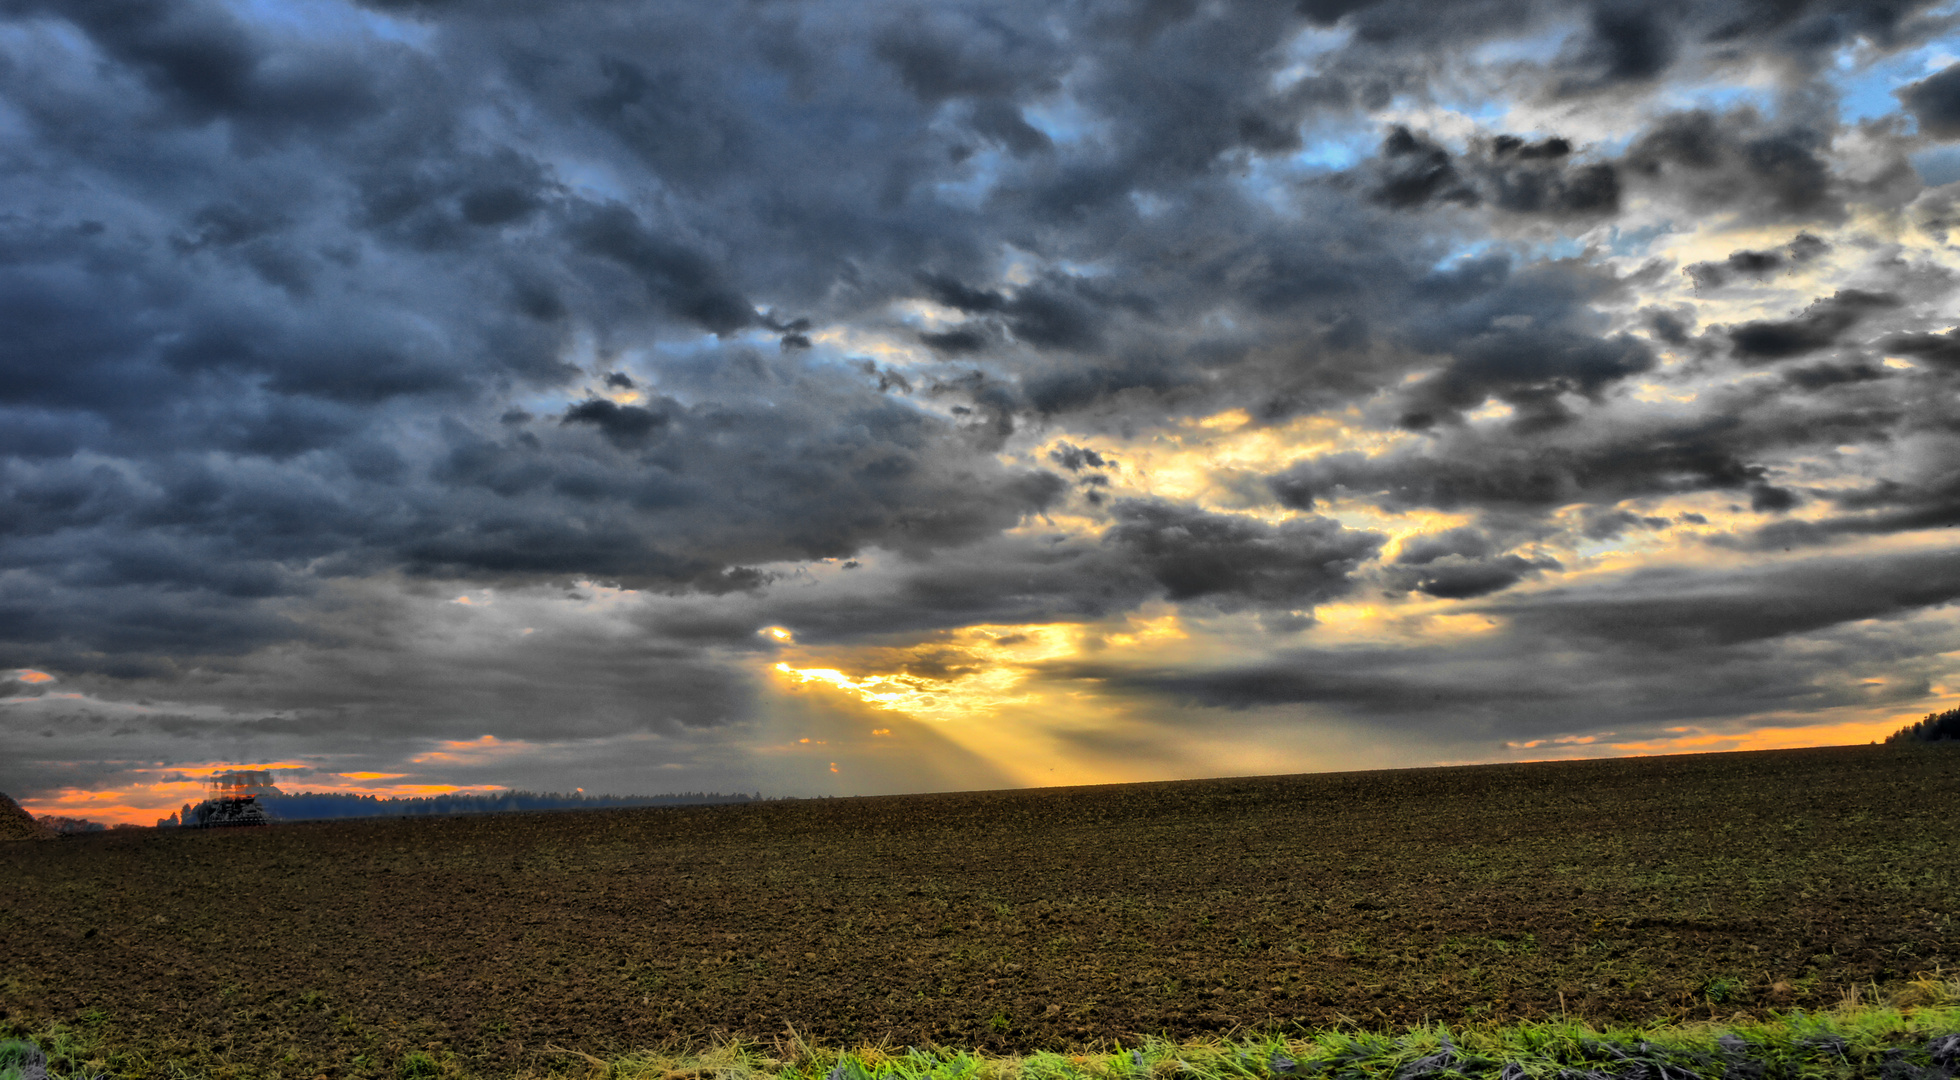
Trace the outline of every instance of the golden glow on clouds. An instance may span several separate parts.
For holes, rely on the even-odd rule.
[[[1231,497],[1219,489],[1236,474],[1271,475],[1311,457],[1351,451],[1376,456],[1415,437],[1406,432],[1373,430],[1358,425],[1359,416],[1301,416],[1277,425],[1254,425],[1245,410],[1236,409],[1215,415],[1182,421],[1176,428],[1164,429],[1150,438],[1123,445],[1114,451],[1126,467],[1111,483],[1136,487],[1140,493],[1196,502],[1210,509],[1221,509]]]
[[[502,740],[487,734],[473,740],[448,740],[437,743],[439,749],[427,751],[410,758],[412,764],[426,764],[475,765],[536,754],[538,747],[534,744],[519,740]]]
[[[1669,385],[1653,381],[1634,382],[1631,396],[1642,403],[1658,405],[1666,404],[1683,405],[1694,403],[1700,396],[1698,391]]]
[[[41,684],[56,681],[54,676],[48,673],[32,669],[18,669],[12,676],[19,681],[28,684]]]
[[[1187,640],[1190,635],[1181,623],[1178,615],[1173,613],[1152,618],[1140,614],[1127,619],[1128,630],[1103,634],[1100,639],[1104,644],[1120,648],[1131,648],[1144,645]]]
[[[1489,423],[1508,419],[1515,415],[1515,409],[1509,404],[1497,399],[1493,398],[1480,407],[1465,414],[1466,418],[1472,421]]]
[[[1005,705],[1027,702],[1024,665],[1078,655],[1081,628],[1065,625],[1007,626],[982,625],[968,628],[910,647],[852,650],[848,655],[857,674],[848,673],[840,666],[818,666],[819,661],[779,662],[773,667],[782,682],[794,687],[821,684],[847,693],[875,708],[924,719],[949,720],[989,713]]]
[[[780,691],[820,709],[872,719],[874,724],[833,729],[834,767],[850,771],[858,755],[903,752],[943,758],[938,770],[958,777],[960,757],[983,763],[1001,782],[1024,785],[1107,783],[1161,777],[1168,766],[1186,775],[1212,775],[1195,764],[1206,759],[1206,750],[1188,746],[1169,752],[1108,757],[1074,750],[1080,739],[1134,742],[1139,721],[1128,704],[1107,699],[1088,683],[1046,681],[1041,665],[1095,655],[1100,660],[1146,658],[1164,649],[1182,657],[1190,635],[1177,616],[1154,609],[1110,624],[983,625],[937,635],[911,645],[798,652],[770,668]],[[787,745],[790,750],[821,745],[825,740],[803,737]]]
[[[1325,604],[1315,609],[1316,626],[1312,630],[1318,644],[1354,644],[1433,643],[1484,636],[1503,628],[1503,621],[1486,615],[1459,613],[1456,602],[1412,594],[1398,600]]]
[[[1243,408],[1187,419],[1143,437],[1127,439],[1064,433],[1002,458],[1012,464],[1054,468],[1049,454],[1067,443],[1097,452],[1113,463],[1105,470],[1084,469],[1084,475],[1099,474],[1108,478],[1111,493],[1118,497],[1153,497],[1192,502],[1212,512],[1244,513],[1271,522],[1297,516],[1294,512],[1270,505],[1249,505],[1235,487],[1247,478],[1260,478],[1314,456],[1351,451],[1376,456],[1418,437],[1408,432],[1367,429],[1353,410],[1337,416],[1300,416],[1275,425],[1258,425]],[[1088,519],[1062,518],[1082,531],[1094,531]]]

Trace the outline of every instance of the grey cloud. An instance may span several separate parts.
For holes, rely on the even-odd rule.
[[[1594,398],[1614,383],[1650,369],[1656,361],[1647,343],[1627,335],[1599,336],[1597,318],[1586,302],[1611,295],[1623,287],[1616,279],[1567,265],[1544,263],[1515,270],[1507,256],[1490,256],[1428,275],[1417,283],[1417,295],[1434,307],[1409,320],[1408,344],[1424,351],[1446,353],[1450,362],[1403,393],[1402,424],[1417,429],[1448,421],[1494,397],[1517,408],[1522,425],[1553,427],[1570,418],[1560,394]]]
[[[1884,340],[1880,347],[1890,354],[1917,358],[1945,366],[1960,366],[1960,327],[1941,333],[1929,333],[1898,335]]]
[[[1732,328],[1728,335],[1738,357],[1761,360],[1779,360],[1815,352],[1833,345],[1847,332],[1873,313],[1900,307],[1902,301],[1895,295],[1856,289],[1842,289],[1832,296],[1812,303],[1797,317],[1789,320],[1751,322]]]
[[[1153,500],[1116,500],[1111,507],[1112,525],[1099,542],[1058,535],[996,538],[914,563],[856,572],[861,575],[807,595],[781,588],[765,598],[771,617],[794,629],[799,641],[826,643],[877,641],[887,635],[933,632],[980,623],[1004,624],[1109,618],[1158,598],[1201,603],[1220,610],[1309,608],[1351,592],[1361,570],[1386,540],[1380,533],[1345,528],[1324,517],[1301,518],[1275,526],[1236,515],[1217,514]]]
[[[1830,250],[1830,244],[1807,232],[1801,232],[1779,250],[1740,250],[1732,252],[1724,261],[1696,263],[1682,269],[1699,288],[1717,288],[1736,278],[1745,278],[1761,281],[1809,262]]]
[[[1100,453],[1092,449],[1063,443],[1056,449],[1049,452],[1049,459],[1071,472],[1079,472],[1085,468],[1104,469],[1111,463]]]
[[[1844,214],[1841,199],[1834,191],[1830,170],[1822,155],[1828,143],[1827,133],[1803,127],[1772,128],[1751,109],[1718,115],[1701,109],[1666,116],[1630,146],[1624,158],[1626,174],[1646,187],[1684,201],[1689,208],[1700,211],[1733,210],[1748,222],[1838,220]]]
[[[1479,141],[1469,154],[1460,158],[1433,140],[1397,125],[1382,144],[1372,198],[1387,206],[1406,209],[1438,203],[1472,207],[1487,204],[1509,213],[1558,217],[1597,217],[1618,211],[1622,187],[1614,164],[1606,162],[1576,163],[1569,159],[1574,149],[1568,140],[1554,136],[1531,143],[1512,134]]]
[[[126,0],[78,9],[36,4],[14,4],[15,12],[51,12],[74,23],[109,59],[134,71],[180,123],[197,124],[221,117],[238,124],[259,139],[279,139],[292,129],[339,127],[372,115],[382,107],[357,58],[316,51],[286,51],[276,57],[221,5],[156,0]]]
[[[947,331],[921,334],[920,340],[938,352],[954,356],[985,351],[998,343],[998,336],[989,332],[989,328],[982,324],[964,324]]]
[[[1874,363],[1860,360],[1846,363],[1823,362],[1786,369],[1782,376],[1794,386],[1810,392],[1845,384],[1874,381],[1891,377],[1894,373]]]
[[[1857,488],[1820,491],[1812,494],[1829,501],[1836,513],[1811,519],[1776,522],[1741,536],[1716,539],[1719,545],[1749,551],[1773,551],[1824,545],[1847,538],[1947,528],[1960,525],[1960,448],[1948,421],[1943,438],[1924,439],[1914,469],[1899,478],[1888,477]]]
[[[1422,381],[1409,393],[1403,423],[1418,429],[1477,406],[1494,396],[1518,408],[1520,425],[1547,426],[1567,422],[1571,415],[1559,396],[1568,392],[1592,398],[1608,385],[1653,368],[1655,360],[1646,343],[1625,335],[1603,340],[1575,333],[1524,327],[1495,327],[1457,346],[1455,361],[1441,373]]]
[[[1834,50],[1861,37],[1887,50],[1899,49],[1944,32],[1944,20],[1926,16],[1927,4],[1865,4],[1850,0],[1799,3],[1745,2],[1632,4],[1613,0],[1592,0],[1526,5],[1499,2],[1439,3],[1434,0],[1302,0],[1296,7],[1312,24],[1352,28],[1358,46],[1388,54],[1425,57],[1523,33],[1542,20],[1578,21],[1585,25],[1550,66],[1547,92],[1562,96],[1585,96],[1606,92],[1633,94],[1652,89],[1663,76],[1690,61],[1731,65],[1746,56],[1772,52],[1788,63],[1812,72],[1827,63]]]
[[[1096,659],[1060,661],[1046,668],[1055,678],[1091,680],[1109,692],[1236,710],[1309,706],[1320,721],[1355,720],[1427,740],[1487,745],[1492,741],[1609,732],[1629,741],[1664,736],[1664,727],[1777,712],[1783,716],[1846,707],[1897,707],[1923,698],[1936,666],[1897,663],[1926,634],[1943,644],[1957,640],[1950,626],[1920,616],[1960,595],[1960,563],[1948,552],[1869,559],[1818,559],[1738,573],[1681,570],[1636,572],[1612,580],[1495,601],[1467,602],[1461,612],[1492,618],[1491,630],[1469,642],[1396,647],[1312,646],[1284,650],[1253,663],[1212,667],[1132,667]],[[1799,652],[1782,651],[1774,643],[1797,636],[1806,643]]]
[[[892,67],[908,90],[930,103],[960,97],[995,99],[1023,92],[1035,93],[1053,88],[1068,59],[1041,31],[1014,27],[1000,20],[963,17],[965,13],[941,12],[936,20],[919,8],[886,25],[875,37],[874,52]]]
[[[1420,534],[1402,541],[1395,563],[1406,565],[1423,565],[1450,555],[1478,557],[1490,554],[1495,546],[1493,538],[1482,530],[1466,526],[1434,533]]]
[[[1625,509],[1617,508],[1593,507],[1586,512],[1581,533],[1590,540],[1609,540],[1616,539],[1628,532],[1639,529],[1661,529],[1672,523],[1669,518],[1652,515],[1641,515]]]
[[[1418,592],[1444,599],[1469,599],[1504,590],[1535,574],[1564,568],[1557,559],[1541,555],[1528,558],[1514,553],[1499,554],[1494,539],[1482,530],[1469,526],[1436,533],[1424,534],[1404,541],[1394,562],[1382,570],[1385,580],[1393,589]]]
[[[1436,202],[1474,205],[1481,201],[1480,195],[1463,181],[1447,150],[1427,138],[1419,138],[1406,128],[1399,126],[1393,129],[1381,147],[1382,175],[1372,195],[1378,201],[1391,207],[1404,208]]]
[[[1857,620],[1890,618],[1960,599],[1960,553],[1943,551],[1872,558],[1819,558],[1714,577],[1698,573],[1661,570],[1637,572],[1609,587],[1543,592],[1526,603],[1486,605],[1483,610],[1505,616],[1547,636],[1572,636],[1670,650],[1730,646],[1813,632]]]
[[[1563,569],[1559,560],[1545,556],[1529,558],[1513,554],[1492,558],[1472,558],[1461,556],[1445,556],[1412,568],[1396,568],[1389,573],[1390,580],[1399,587],[1439,598],[1460,600],[1484,596],[1510,588],[1526,578],[1548,570]]]
[[[1307,724],[1358,724],[1369,732],[1482,754],[1503,743],[1575,735],[1605,743],[1667,738],[1684,723],[1716,729],[1770,712],[1783,718],[1844,708],[1908,708],[1928,692],[1932,669],[1922,665],[1896,666],[1898,651],[1917,634],[1931,633],[1943,642],[1956,640],[1935,623],[1860,632],[1839,629],[1812,635],[1802,659],[1748,646],[1661,653],[1495,628],[1491,637],[1451,647],[1291,649],[1254,664],[1204,669],[1132,668],[1092,661],[1053,665],[1050,672],[1058,679],[1090,680],[1102,691],[1145,702],[1166,698],[1215,709],[1281,711]]]
[[[642,282],[648,294],[670,313],[723,336],[757,322],[755,308],[726,281],[719,267],[704,255],[651,230],[627,207],[615,205],[591,208],[572,223],[568,236],[584,251],[607,258],[626,269]]]
[[[1603,162],[1567,167],[1560,161],[1570,149],[1564,139],[1552,138],[1530,145],[1514,137],[1500,136],[1493,144],[1492,162],[1485,171],[1495,191],[1493,202],[1499,208],[1516,213],[1598,217],[1618,211],[1622,187],[1615,166]]]
[[[1754,431],[1737,416],[1717,416],[1704,420],[1619,431],[1599,430],[1571,442],[1540,442],[1528,430],[1509,434],[1445,433],[1433,448],[1405,450],[1374,456],[1352,453],[1330,454],[1301,463],[1269,479],[1274,496],[1285,505],[1311,510],[1322,499],[1354,496],[1389,508],[1484,509],[1543,513],[1575,502],[1609,506],[1628,499],[1706,490],[1764,493],[1771,489],[1767,467],[1742,456],[1750,450],[1766,451],[1793,436],[1790,432]]]
[[[1104,541],[1121,549],[1164,587],[1167,596],[1175,601],[1209,598],[1225,604],[1306,607],[1347,592],[1353,571],[1380,548],[1386,537],[1370,531],[1348,529],[1328,518],[1298,518],[1273,526],[1240,517],[1207,513],[1156,501],[1121,500],[1112,507],[1116,521]]]
[[[1896,92],[1903,104],[1917,118],[1921,132],[1943,140],[1960,139],[1960,65],[1951,65],[1934,75],[1909,85]]]
[[[666,409],[675,403],[663,400],[661,412],[635,405],[622,406],[608,399],[594,398],[569,406],[560,422],[566,424],[581,423],[594,425],[616,446],[625,447],[644,443],[650,435],[671,421]]]
[[[1628,84],[1649,82],[1665,72],[1679,53],[1670,11],[1664,6],[1640,4],[1599,4],[1590,11],[1588,34],[1583,45],[1564,64],[1572,71],[1561,88],[1567,93],[1612,89]]]

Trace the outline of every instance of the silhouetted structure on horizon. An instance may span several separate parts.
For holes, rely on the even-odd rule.
[[[210,778],[206,799],[186,812],[183,824],[188,827],[204,828],[250,826],[269,826],[273,821],[259,801],[261,796],[277,796],[283,794],[272,784],[270,772],[255,770],[242,770],[215,774]]]

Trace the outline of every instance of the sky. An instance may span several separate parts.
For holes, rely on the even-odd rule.
[[[909,2],[570,0],[3,0],[0,25],[0,787],[33,811],[146,824],[197,797],[215,771],[266,768],[286,791],[868,794],[1856,743],[1960,702],[1960,328],[1960,5],[1896,0],[1426,0]]]

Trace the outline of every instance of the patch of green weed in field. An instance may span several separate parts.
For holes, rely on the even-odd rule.
[[[1703,989],[1703,995],[1713,1004],[1724,1004],[1736,999],[1743,987],[1743,981],[1734,977],[1724,976],[1711,979]]]
[[[1151,1039],[1094,1053],[990,1056],[962,1049],[865,1047],[844,1052],[813,1047],[799,1039],[769,1055],[754,1045],[727,1042],[688,1056],[636,1055],[608,1060],[565,1050],[592,1066],[588,1080],[1295,1080],[1394,1080],[1482,1078],[1489,1080],[1585,1080],[1630,1075],[1777,1078],[1796,1080],[1884,1080],[1951,1075],[1960,1065],[1960,981],[1921,980],[1886,1004],[1869,1004],[1855,993],[1831,1013],[1792,1012],[1770,1020],[1599,1029],[1571,1020],[1451,1028],[1430,1023],[1394,1033],[1353,1027],[1175,1043]],[[989,1025],[999,1031],[1007,1016],[998,1012]]]

